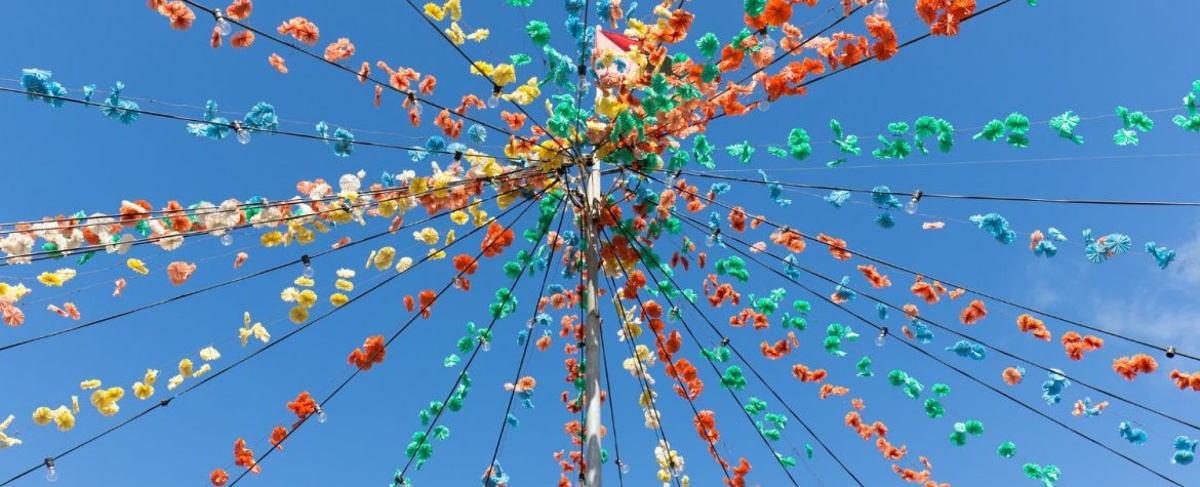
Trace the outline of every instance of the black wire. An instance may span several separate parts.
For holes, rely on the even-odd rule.
[[[294,265],[303,259],[296,259],[251,274],[171,297],[75,326],[6,345],[0,347],[0,353],[35,342],[72,332],[170,303],[179,300],[276,271]],[[353,241],[340,247],[323,251],[310,255],[310,259],[321,257],[341,249],[348,248],[393,233],[386,230],[356,241]],[[454,211],[465,209],[469,205],[453,209],[403,226],[400,228],[410,228],[450,214]],[[479,203],[498,198],[503,195],[520,192],[522,188],[516,188],[476,202]]]
[[[1179,424],[1200,431],[1200,426],[1193,423],[1159,411],[1105,389],[1087,383],[1075,377],[1068,376],[1064,373],[1033,361],[1019,356],[974,337],[938,323],[922,316],[921,320],[937,328],[992,349],[1001,354],[1047,372],[1058,374],[1073,380],[1080,385],[1096,391]],[[860,290],[823,275],[803,266],[793,263],[794,267],[828,283],[840,286],[868,299],[900,312],[905,312],[903,308],[878,298]],[[764,251],[763,253],[775,259],[784,260],[772,252]],[[699,222],[690,217],[686,217],[694,227],[699,226]],[[733,240],[739,243],[746,244],[743,240],[727,235],[725,237]]]
[[[482,347],[477,343],[470,356],[464,364],[462,372],[456,376],[456,379],[443,403],[447,403],[451,400],[462,380],[466,376],[470,366],[478,355],[479,351]],[[441,407],[433,417],[422,438],[422,444],[430,441],[428,436],[437,424],[439,419],[447,408]],[[516,277],[508,288],[510,294],[504,300],[512,299],[512,293],[525,273],[526,269],[531,265],[532,261],[522,264],[521,272]],[[405,474],[416,458],[416,454],[408,459],[405,465],[395,476],[398,482],[403,482]],[[486,331],[490,332],[495,325],[499,320],[499,313],[494,313]],[[547,232],[543,232],[534,243],[532,248],[535,249],[540,242],[547,234]],[[567,201],[565,195],[559,203],[559,210],[561,210]],[[523,216],[524,211],[506,229],[510,229]],[[397,337],[400,332],[398,332],[387,342],[389,343]],[[548,191],[543,190],[541,195],[543,195]],[[526,209],[534,207],[533,204]]]
[[[1103,205],[1144,206],[1200,207],[1200,202],[1154,201],[1133,201],[1111,200],[1077,199],[1055,199],[1024,197],[944,194],[921,191],[921,199],[928,198],[1021,202]],[[775,184],[785,187],[822,190],[843,191],[854,193],[875,193],[875,190],[867,189],[785,182],[729,176],[724,176],[711,173],[688,171],[680,171],[684,174],[711,179],[760,184],[760,185]],[[882,194],[897,196],[911,196],[915,192],[905,192],[887,191]]]
[[[973,381],[1046,419],[1088,441],[1175,485],[1183,487],[1183,484],[1108,446],[1078,430],[1054,418],[980,379],[932,354],[923,348],[904,340],[897,340],[906,346],[947,367]],[[796,280],[788,277],[781,272],[759,261],[749,253],[739,249],[728,247],[736,252],[798,286],[807,292],[839,308],[865,324],[877,329],[881,327],[859,314],[808,287]],[[735,237],[726,236],[727,239],[747,245]],[[696,227],[696,223],[688,221],[692,225]]]
[[[50,458],[59,459],[100,438],[114,431],[131,423],[133,419],[141,417],[155,409],[167,406],[173,400],[206,384],[225,373],[285,341],[291,337],[330,316],[337,311],[345,308],[403,274],[396,273],[349,299],[345,305],[333,308],[329,311],[301,325],[292,331],[267,344],[228,366],[205,377],[199,381],[152,406],[138,414],[133,418],[113,427],[58,455]],[[0,484],[1,487],[17,480],[40,468],[40,464]],[[499,214],[497,218],[502,217],[530,201],[526,201],[510,207]],[[471,230],[454,242],[460,242],[485,227],[481,226]],[[413,268],[431,258],[436,252],[425,256],[413,264]],[[438,251],[444,251],[454,243],[442,246]]]
[[[487,464],[489,469],[496,462],[508,423],[507,418],[511,412],[513,403],[517,392],[516,386],[520,380],[531,344],[535,340],[533,336],[534,324],[539,313],[539,303],[544,295],[554,262],[555,251],[554,247],[550,245],[550,253],[547,259],[547,264],[539,292],[538,298],[535,302],[534,310],[527,329],[528,333],[513,381],[514,387],[510,394],[504,413],[501,419],[501,424],[491,460]],[[561,214],[555,234],[560,234],[566,218],[565,204],[566,200],[564,196],[564,205],[560,205]]]
[[[232,121],[225,123],[220,123],[203,119],[141,109],[131,111],[142,115],[192,123],[200,123],[233,129],[241,128]],[[4,87],[0,87],[0,92],[27,95],[49,100],[55,100],[87,106],[104,107],[103,103],[40,93]],[[406,146],[355,139],[352,144],[368,147],[423,152],[434,154],[458,155],[457,152],[441,150],[432,150],[421,147]],[[266,133],[319,141],[328,142],[336,139],[306,133],[281,130],[262,130]],[[492,156],[481,154],[471,154],[470,157],[499,160],[503,160],[511,162],[521,162],[520,159],[496,156]]]
[[[941,279],[931,275],[917,272],[906,267],[883,260],[863,253],[827,243],[802,233],[795,232],[804,239],[861,257],[870,261],[913,275],[920,275],[942,282],[948,286],[960,288],[985,298],[991,299],[1029,312],[1038,314],[1092,331],[1160,351],[1168,351],[1171,347],[1157,345],[1112,331],[1099,328],[1043,311],[1002,298]],[[715,199],[710,200],[704,195],[683,189],[678,191],[698,197],[729,210],[734,208]],[[1193,360],[1200,361],[1200,357],[1176,351],[1175,355]],[[763,223],[778,229],[784,229],[784,226],[763,218]],[[638,172],[643,176],[663,184],[662,180],[643,172]]]
[[[341,70],[352,74],[357,77],[359,72],[335,62],[327,60],[322,56],[300,47],[291,42],[282,39],[268,32],[263,31],[237,20],[226,16],[222,16],[226,21],[280,44],[290,48],[307,56],[335,67]],[[426,99],[419,98],[416,92],[407,92],[399,90],[384,82],[370,76],[364,78],[375,84],[389,89],[407,97],[411,96],[415,100],[422,102],[439,110],[445,110],[453,115],[510,136],[522,138],[502,128],[460,113]],[[192,0],[182,0],[186,3],[207,12],[215,12],[215,10],[199,4]]]
[[[413,314],[411,318],[394,334],[384,343],[384,350],[396,339],[414,323],[418,317],[436,302],[444,293],[452,287],[455,281],[465,273],[466,266],[464,270],[460,270],[435,296],[430,305],[423,305],[421,309]],[[323,400],[318,404],[322,407],[326,404],[342,390],[356,377],[364,370],[356,367],[354,371],[344,380]],[[511,229],[529,210],[537,205],[531,203],[536,199],[532,198],[524,203],[527,205],[505,229]],[[289,437],[305,422],[301,421],[281,439],[278,444],[282,444]],[[368,290],[369,291],[376,289],[391,280],[401,275],[401,273],[397,273]],[[260,463],[277,448],[270,448],[256,460],[256,464]],[[235,485],[251,470],[247,469],[234,479],[230,486]],[[472,263],[478,262],[485,250],[481,249],[475,256]],[[433,255],[444,250],[454,243],[444,246],[436,252],[427,255],[422,261],[427,260],[429,255]],[[468,236],[483,227],[475,227],[472,232],[465,235],[463,239],[459,239],[454,242],[462,241]],[[355,296],[352,300],[362,297],[366,293]],[[370,359],[380,352],[377,352],[368,357]],[[546,193],[546,190],[542,190],[538,196]],[[471,361],[467,361],[468,368]],[[462,373],[466,374],[466,367]],[[308,416],[302,419],[307,420]],[[458,376],[461,380],[462,375]],[[475,350],[478,351],[478,345]],[[515,205],[514,207],[509,209],[515,209]],[[475,357],[473,353],[472,359]],[[429,431],[426,431],[427,436]],[[455,385],[457,387],[457,380]]]
[[[609,429],[612,432],[616,464],[618,468],[618,480],[621,487],[624,487],[624,473],[621,468],[625,464],[620,453],[619,446],[619,439],[617,435],[617,421],[614,404],[613,393],[613,383],[609,371],[609,364],[604,343],[603,333],[598,334],[600,340],[601,356],[604,369],[605,382],[607,386],[607,392],[606,401],[609,407],[611,419]]]
[[[876,58],[872,55],[863,59],[859,62],[848,66],[844,66],[841,70],[835,70],[828,73],[806,81],[797,86],[799,88],[805,87],[811,84],[848,70],[859,65],[865,64],[866,61]],[[1012,1],[1013,0],[1002,0],[997,3],[982,9],[970,15],[963,18],[959,23],[964,23],[972,19]],[[929,32],[898,45],[897,49],[900,50],[921,40],[932,37],[932,32]]]
[[[722,337],[722,344],[731,350],[767,389],[775,398],[781,402],[788,411],[803,427],[858,485],[864,485],[857,477],[808,425],[800,415],[794,411],[786,401],[758,372],[748,360],[730,344],[725,343],[726,337],[704,312],[691,299],[684,299],[691,304],[694,311],[700,315],[718,337]],[[647,266],[647,273],[658,287],[660,281]],[[681,288],[673,277],[664,273],[669,283],[677,288]],[[698,340],[685,323],[684,327],[698,344]],[[644,251],[646,247],[642,247],[640,242],[635,243]],[[636,242],[634,238],[627,235],[627,239]],[[716,369],[716,365],[709,360],[710,365]],[[670,298],[666,298],[670,304]]]
[[[418,16],[423,20],[462,57],[486,79],[495,87],[501,86],[491,76],[478,67],[478,62],[474,60],[468,55],[457,45],[418,7],[410,0],[405,0]],[[513,105],[519,111],[527,117],[530,122],[547,134],[550,138],[559,148],[559,153],[565,152],[569,152],[569,149],[563,146],[553,134],[539,123],[536,118],[527,112],[524,107],[512,100]]]
[[[729,392],[730,396],[735,402],[740,410],[758,434],[760,438],[771,453],[777,465],[784,471],[786,476],[790,479],[793,485],[799,485],[786,466],[781,462],[775,454],[775,450],[765,435],[757,426],[756,422],[745,409],[741,401],[731,387],[722,384],[722,388]],[[702,343],[691,329],[683,318],[679,315],[679,321],[681,325],[697,346],[702,348],[700,344]],[[722,379],[722,373],[712,360],[706,357],[706,362],[709,364],[717,378],[719,383]],[[676,308],[673,302],[665,292],[662,296],[672,308]],[[644,302],[641,298],[640,294],[636,294],[635,298],[641,307],[645,308]],[[715,443],[709,443],[709,444],[715,452]],[[670,365],[674,368],[674,361],[669,361]],[[700,414],[693,409],[697,418]],[[681,379],[675,378],[679,382],[683,385]],[[689,391],[685,386],[683,391]],[[611,244],[611,237],[609,241]]]
[[[270,200],[260,203],[250,203],[238,202],[238,210],[271,208],[292,205],[300,203],[310,204],[316,202],[325,202],[343,200],[342,196],[333,194],[324,197],[301,200],[288,199]],[[210,209],[152,210],[139,213],[137,217],[172,217],[176,216],[201,217],[213,214],[227,213],[231,210],[223,210],[218,205]],[[480,182],[492,182],[498,179],[504,179],[530,169],[522,167],[492,177],[468,178],[450,182],[442,188],[432,189],[408,196],[420,197],[439,191]],[[115,225],[121,224],[120,215],[89,215],[82,218],[71,218],[80,221],[98,219],[115,219],[111,222],[81,223],[64,225],[60,223],[51,230],[55,231]],[[0,236],[15,233],[24,233],[18,228],[4,228],[43,224],[48,222],[27,220],[0,223]],[[401,192],[401,188],[384,188],[386,189],[361,191],[356,194],[361,197],[367,197]],[[374,202],[393,201],[406,197],[378,199]],[[335,208],[327,211],[336,211],[343,208]],[[265,223],[271,223],[276,220],[269,220]],[[208,229],[214,231],[223,229]],[[16,255],[21,258],[26,255]]]

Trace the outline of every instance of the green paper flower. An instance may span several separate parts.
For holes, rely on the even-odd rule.
[[[793,128],[789,134],[788,140],[789,152],[794,159],[803,160],[812,154],[813,150],[810,141],[810,137],[804,129],[800,128]]]
[[[729,156],[738,158],[739,162],[742,164],[749,164],[751,161],[751,157],[756,149],[751,145],[749,141],[745,141],[741,143],[728,146],[725,149]]]
[[[1078,125],[1081,119],[1071,111],[1067,111],[1060,115],[1051,118],[1049,125],[1052,128],[1058,133],[1059,137],[1070,140],[1076,144],[1083,144],[1083,136],[1074,134],[1074,130]]]
[[[988,122],[980,133],[974,135],[972,140],[977,140],[981,138],[994,142],[1000,139],[1004,135],[1005,129],[1004,123],[999,120],[993,119],[992,121]]]
[[[1006,441],[999,446],[997,452],[1000,457],[1005,458],[1011,458],[1015,456],[1016,452],[1016,445],[1010,441]]]
[[[540,47],[544,47],[549,43],[551,36],[551,32],[547,23],[539,20],[533,20],[528,23],[525,29],[527,34],[535,45]]]
[[[714,57],[721,48],[720,42],[716,35],[710,32],[709,32],[695,42],[697,47],[705,58],[710,59]]]

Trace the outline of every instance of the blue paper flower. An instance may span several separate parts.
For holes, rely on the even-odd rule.
[[[124,84],[118,81],[113,87],[100,110],[103,115],[111,119],[117,120],[126,125],[134,123],[140,115],[139,106],[137,103],[120,99],[120,93],[124,88]]]
[[[871,199],[876,206],[882,209],[889,210],[902,208],[902,204],[900,202],[895,196],[891,194],[891,190],[886,185],[881,185],[872,189]]]
[[[839,190],[833,190],[828,196],[824,197],[824,200],[836,208],[841,208],[844,203],[851,197],[851,193],[849,191]]]
[[[278,117],[273,106],[265,102],[258,102],[244,117],[242,123],[244,127],[255,130],[270,131],[274,131],[278,130],[279,122]]]
[[[1153,256],[1156,261],[1158,266],[1162,269],[1166,269],[1172,261],[1174,261],[1176,257],[1176,251],[1162,247],[1157,247],[1155,242],[1152,241],[1145,244],[1145,248],[1148,253]]]
[[[1119,434],[1130,443],[1136,445],[1142,445],[1146,443],[1148,439],[1148,437],[1145,431],[1141,429],[1133,427],[1131,423],[1126,421],[1119,424]]]
[[[487,130],[483,127],[477,124],[472,124],[467,131],[469,139],[474,143],[480,145],[485,143],[487,138]]]
[[[1048,380],[1044,382],[1042,386],[1043,390],[1043,398],[1047,403],[1052,405],[1061,402],[1061,392],[1072,383],[1064,376],[1060,370],[1056,369],[1051,369]]]
[[[1180,465],[1189,465],[1194,461],[1195,455],[1194,453],[1200,440],[1192,440],[1185,436],[1178,436],[1174,441],[1174,447],[1176,450],[1172,458],[1172,463]]]
[[[334,154],[340,157],[348,157],[352,154],[354,147],[354,141],[355,137],[348,131],[342,128],[338,128],[333,135],[336,140],[333,148]]]
[[[1012,243],[1016,238],[1016,234],[1009,227],[1008,221],[1002,216],[996,213],[990,213],[985,215],[975,215],[970,217],[969,220],[980,228],[987,231],[998,241],[1006,245]]]
[[[982,346],[966,340],[957,341],[953,346],[945,348],[946,351],[950,351],[955,353],[961,357],[967,358],[978,361],[982,360],[986,358],[986,349]]]

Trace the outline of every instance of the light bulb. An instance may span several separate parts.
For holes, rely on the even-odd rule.
[[[622,475],[623,474],[628,474],[629,472],[629,468],[627,464],[619,460],[618,459],[617,464]]]
[[[590,90],[590,83],[585,75],[581,75],[578,80],[577,88],[580,93],[585,93]]]
[[[912,198],[905,206],[905,212],[911,215],[916,213],[918,209],[918,201],[916,198]]]
[[[499,106],[500,100],[498,93],[494,93],[487,99],[487,106],[490,108],[495,108]]]
[[[775,49],[778,45],[777,41],[768,35],[763,35],[764,46],[771,49]]]
[[[223,246],[230,246],[233,242],[233,236],[229,233],[225,233],[220,236],[220,241]]]
[[[251,135],[249,131],[244,129],[237,129],[236,132],[236,137],[239,143],[245,145],[250,143],[251,139]]]
[[[876,0],[873,12],[875,16],[882,18],[886,18],[890,10],[886,0]]]
[[[705,246],[708,247],[713,247],[716,243],[716,233],[708,235],[705,239]]]
[[[314,271],[311,265],[306,263],[304,267],[304,269],[303,276],[307,278],[312,278],[314,274]]]
[[[59,477],[55,467],[50,465],[47,470],[46,478],[47,482],[53,483],[57,481]]]
[[[768,99],[764,99],[759,101],[757,106],[758,110],[765,112],[769,111],[771,103]]]
[[[485,352],[489,352],[491,347],[490,341],[485,340],[481,338],[480,341],[481,341],[480,348]]]
[[[886,337],[888,334],[888,327],[882,327],[879,333],[874,342],[877,347],[881,347],[884,346]]]
[[[230,35],[233,27],[231,23],[223,17],[218,14],[215,30],[221,36],[226,36]]]
[[[423,113],[423,108],[421,104],[417,101],[413,99],[411,106],[411,111],[415,114],[419,116]]]
[[[328,417],[326,413],[323,409],[318,409],[318,418],[317,418],[319,423],[324,424],[328,419]]]

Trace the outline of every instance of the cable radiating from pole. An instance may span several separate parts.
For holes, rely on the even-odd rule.
[[[57,460],[131,423],[135,419],[139,418],[156,409],[168,406],[171,401],[208,383],[216,378],[285,341],[295,335],[328,317],[334,313],[345,308],[350,304],[357,301],[403,274],[397,273],[392,275],[361,293],[351,297],[345,305],[333,308],[329,311],[301,325],[294,330],[265,345],[232,364],[205,377],[199,381],[139,413],[133,418],[106,430],[50,459]],[[7,485],[39,469],[44,464],[40,464],[1,483],[0,487]],[[512,206],[497,215],[497,219],[510,213],[520,206],[529,204],[530,199]],[[485,227],[479,226],[470,231],[455,242],[460,242]],[[426,261],[434,254],[430,253],[414,263],[413,268]],[[446,244],[437,251],[443,251],[454,244]]]
[[[916,271],[861,252],[826,243],[803,233],[796,232],[800,237],[824,246],[858,256],[873,262],[913,275],[921,275],[941,282],[952,287],[960,288],[985,298],[991,299],[1020,309],[1041,315],[1089,330],[1149,348],[1161,351],[1171,351],[1172,347],[1167,347],[1150,343],[1143,340],[1123,335],[1117,332],[1100,328],[1046,312],[1002,298],[941,279],[934,276]],[[684,189],[673,188],[677,191],[701,198],[728,210],[734,210],[731,206],[715,199],[710,200],[704,195]],[[1200,362],[1200,356],[1174,351],[1175,355]],[[782,230],[787,226],[770,221],[764,217],[762,222],[771,227]],[[644,172],[637,172],[642,176],[660,183],[665,184],[662,180]]]
[[[462,372],[458,374],[443,404],[448,403],[466,375],[471,365],[478,356],[482,345],[477,343],[472,352],[464,364]],[[432,418],[422,437],[422,444],[430,441],[429,434],[437,425],[438,421],[447,408],[442,407]],[[512,294],[532,261],[522,264],[521,273],[514,278],[512,284],[508,287],[509,293],[505,299],[505,303],[512,298]],[[413,454],[408,460],[403,468],[395,474],[395,481],[402,484],[406,484],[404,475],[417,457]],[[499,320],[500,314],[494,313],[485,333],[490,332]],[[543,232],[534,243],[532,248],[536,250],[537,246],[549,232]],[[565,194],[559,204],[560,210],[564,207],[566,200]],[[399,332],[388,340],[388,344],[398,336]],[[518,216],[514,223],[521,218]],[[510,224],[509,229],[514,226]],[[543,195],[547,192],[543,191]]]
[[[139,109],[130,111],[146,116],[193,123],[200,123],[233,129],[241,126],[235,126],[233,121],[226,123],[220,123],[200,118],[190,117],[162,112]],[[28,95],[48,100],[56,100],[85,106],[100,107],[106,106],[103,103],[53,95],[33,92],[4,87],[0,87],[0,92]],[[410,151],[418,151],[435,154],[458,155],[454,151],[430,150],[425,148],[392,144],[355,139],[352,144],[359,146]],[[264,130],[262,131],[274,135],[280,135],[311,140],[318,140],[323,142],[336,141],[335,138],[305,133],[281,130]],[[521,159],[480,154],[469,154],[470,157],[517,162]],[[463,156],[468,156],[464,152]]]
[[[1051,422],[1100,447],[1107,451],[1128,461],[1148,472],[1174,485],[1183,487],[1183,484],[1116,450],[1111,447],[1056,419],[982,380],[932,354],[923,348],[904,340],[897,341],[975,382]],[[880,331],[881,327],[870,320],[808,287],[796,280],[788,277],[781,272],[759,261],[748,252],[742,250],[729,247],[736,252],[798,286],[805,291],[842,310],[865,324]],[[743,241],[731,236],[725,237],[745,245]],[[688,222],[695,227],[696,223]]]
[[[294,50],[306,56],[334,67],[358,77],[360,73],[339,63],[327,60],[322,56],[300,47],[291,42],[282,39],[270,33],[261,30],[228,16],[221,17],[231,24],[239,26],[260,36]],[[502,128],[457,112],[427,99],[419,98],[416,92],[404,92],[382,81],[370,76],[364,77],[376,85],[389,89],[407,97],[411,96],[415,100],[422,102],[439,110],[448,110],[450,114],[513,137],[522,138]],[[216,10],[200,4],[192,0],[182,0],[183,2],[206,12],[215,12]]]
[[[504,412],[491,459],[487,464],[490,469],[497,461],[502,442],[508,423],[507,418],[511,412],[517,389],[528,354],[531,342],[535,341],[532,333],[536,319],[540,312],[539,308],[541,300],[545,293],[554,262],[555,248],[551,245],[549,254],[547,258],[547,264],[533,312],[526,329],[529,333],[526,337],[519,363],[512,383],[514,387],[509,396]],[[567,213],[564,203],[560,208],[561,213],[555,234],[560,235]]]
[[[1200,207],[1200,202],[1115,200],[1079,199],[1061,199],[1026,197],[947,194],[926,192],[921,190],[921,199],[932,198],[995,201],[1068,204],[1103,205],[1132,206]],[[681,171],[681,174],[705,178],[763,185],[772,184],[777,184],[784,187],[821,190],[840,191],[869,194],[876,193],[873,189],[868,189],[786,182],[718,175],[710,173],[691,171]],[[904,192],[888,191],[880,193],[895,196],[911,196],[915,192]]]
[[[25,345],[57,336],[66,334],[119,318],[137,313],[209,291],[276,271],[299,263],[302,259],[295,259],[251,274],[196,290],[170,297],[135,308],[104,317],[78,325],[6,345],[0,347],[0,353]],[[386,230],[359,240],[353,241],[345,245],[313,254],[309,258],[318,258],[344,248],[348,248],[393,233]],[[400,228],[411,228],[450,214],[454,211],[465,209],[469,205],[453,209],[403,226]],[[482,202],[497,198],[503,195],[523,191],[519,188],[496,194],[479,202]]]
[[[1047,366],[1019,356],[967,334],[961,332],[922,316],[921,320],[937,328],[979,344],[1006,356],[1047,372],[1062,375],[1080,385],[1111,397],[1125,403],[1194,430],[1200,430],[1200,425],[1182,419],[1141,404],[1118,394],[1088,383]],[[887,301],[883,300],[849,285],[842,284],[838,281],[796,263],[790,263],[793,267],[828,283],[840,286],[854,292],[867,299],[881,304],[898,312],[905,313],[903,308]],[[782,263],[787,262],[773,252],[763,250],[762,253]],[[701,223],[690,217],[685,217],[693,227],[698,227]],[[733,236],[724,236],[737,242],[748,245],[745,241]]]

